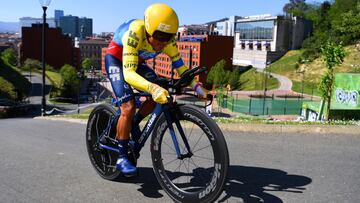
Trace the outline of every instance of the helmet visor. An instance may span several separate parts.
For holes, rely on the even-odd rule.
[[[175,35],[176,34],[167,33],[156,30],[152,36],[155,40],[162,42],[169,42]]]

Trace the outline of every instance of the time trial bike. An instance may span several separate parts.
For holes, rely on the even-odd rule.
[[[150,149],[154,173],[159,183],[166,193],[176,202],[212,202],[216,200],[222,192],[225,184],[228,171],[229,159],[227,145],[222,132],[214,120],[202,110],[194,105],[188,104],[180,104],[174,101],[174,95],[186,94],[182,90],[189,85],[194,77],[205,71],[205,67],[197,67],[183,73],[179,80],[175,80],[173,77],[169,80],[165,79],[159,80],[158,84],[169,90],[170,96],[167,104],[157,104],[152,113],[150,114],[138,140],[131,140],[129,143],[129,150],[128,154],[132,162],[136,165],[140,151],[135,151],[133,145],[136,142],[143,146],[151,134]],[[86,133],[86,144],[89,157],[92,164],[98,174],[103,178],[109,180],[113,180],[121,176],[121,172],[116,169],[116,163],[118,156],[118,150],[116,136],[116,127],[117,121],[120,115],[120,108],[116,111],[111,104],[101,104],[94,108],[89,117]],[[136,93],[136,96],[151,96],[149,93]]]

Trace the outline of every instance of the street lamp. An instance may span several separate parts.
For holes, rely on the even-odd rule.
[[[266,62],[266,64],[263,72],[264,74],[264,78],[265,76],[264,81],[264,86],[263,101],[263,115],[265,115],[265,102],[266,98],[267,84],[267,78],[268,76],[267,69],[271,62]]]
[[[42,102],[41,115],[44,116],[46,115],[46,109],[45,90],[45,33],[46,15],[46,11],[48,7],[51,2],[51,0],[39,0],[40,5],[42,6],[43,12],[43,16],[42,35]]]

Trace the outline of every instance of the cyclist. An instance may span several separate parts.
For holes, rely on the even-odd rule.
[[[116,138],[119,144],[119,157],[117,161],[117,169],[121,171],[124,175],[130,176],[137,173],[137,168],[129,160],[127,153],[127,149],[131,131],[134,140],[138,140],[140,133],[138,125],[142,119],[151,113],[156,103],[166,103],[168,98],[169,94],[165,89],[153,83],[157,77],[154,71],[145,64],[145,60],[155,58],[158,54],[163,53],[167,54],[172,60],[172,65],[180,75],[189,68],[184,65],[177,48],[175,37],[179,24],[178,16],[174,10],[166,4],[158,3],[149,6],[145,11],[144,16],[144,20],[131,20],[121,25],[116,31],[112,40],[109,44],[105,58],[105,64],[107,75],[110,81],[115,95],[118,99],[120,103],[121,115],[117,124],[117,133]],[[136,107],[133,92],[131,86],[138,90],[150,93],[152,97],[143,102],[138,112],[135,114]],[[191,84],[192,87],[200,96],[205,97],[207,91],[203,88],[194,80]],[[139,144],[135,142],[135,150],[140,148]]]

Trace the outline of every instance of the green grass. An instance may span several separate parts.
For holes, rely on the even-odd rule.
[[[317,84],[313,83],[306,83],[305,81],[304,85],[302,82],[295,81],[291,81],[293,82],[293,86],[292,89],[297,92],[302,93],[302,90],[304,94],[312,95],[317,96],[321,96],[321,92],[318,89]]]
[[[272,64],[271,65],[267,70],[271,72],[277,73],[281,75],[285,75],[286,76],[290,72],[296,71],[297,67],[297,63],[303,51],[304,50],[294,50],[287,52],[284,56],[277,61]]]
[[[10,65],[1,57],[0,58],[0,99],[6,99],[14,101],[19,100],[21,100],[28,96],[30,90],[31,84],[19,71],[17,68]]]
[[[298,64],[299,59],[304,50],[293,50],[288,52],[281,58],[277,61],[270,65],[271,66],[267,69],[271,72],[286,76],[293,82],[293,90],[301,93],[301,84],[304,77],[304,92],[311,95],[314,86],[314,95],[319,96],[322,94],[316,89],[322,77],[327,70],[326,65],[321,57],[316,59],[313,61],[306,64]],[[356,49],[354,45],[345,46],[346,56],[343,63],[335,68],[335,73],[360,73],[360,64],[359,60],[360,56],[360,51]]]
[[[63,87],[62,86],[62,78],[60,74],[56,72],[51,71],[47,71],[45,72],[47,77],[50,81],[51,81],[54,86],[54,87],[59,88]]]
[[[94,108],[89,108],[84,111],[79,113],[80,114],[76,114],[60,115],[55,116],[57,117],[67,118],[76,119],[88,119],[90,114],[93,109]]]
[[[263,73],[259,72],[257,72],[254,68],[252,69],[251,69],[241,75],[239,80],[240,84],[240,86],[239,90],[245,90],[249,91],[256,90],[263,90],[264,88],[265,75]],[[278,86],[279,88],[279,83],[277,79],[273,78],[268,78],[266,84],[268,90],[277,88]]]

